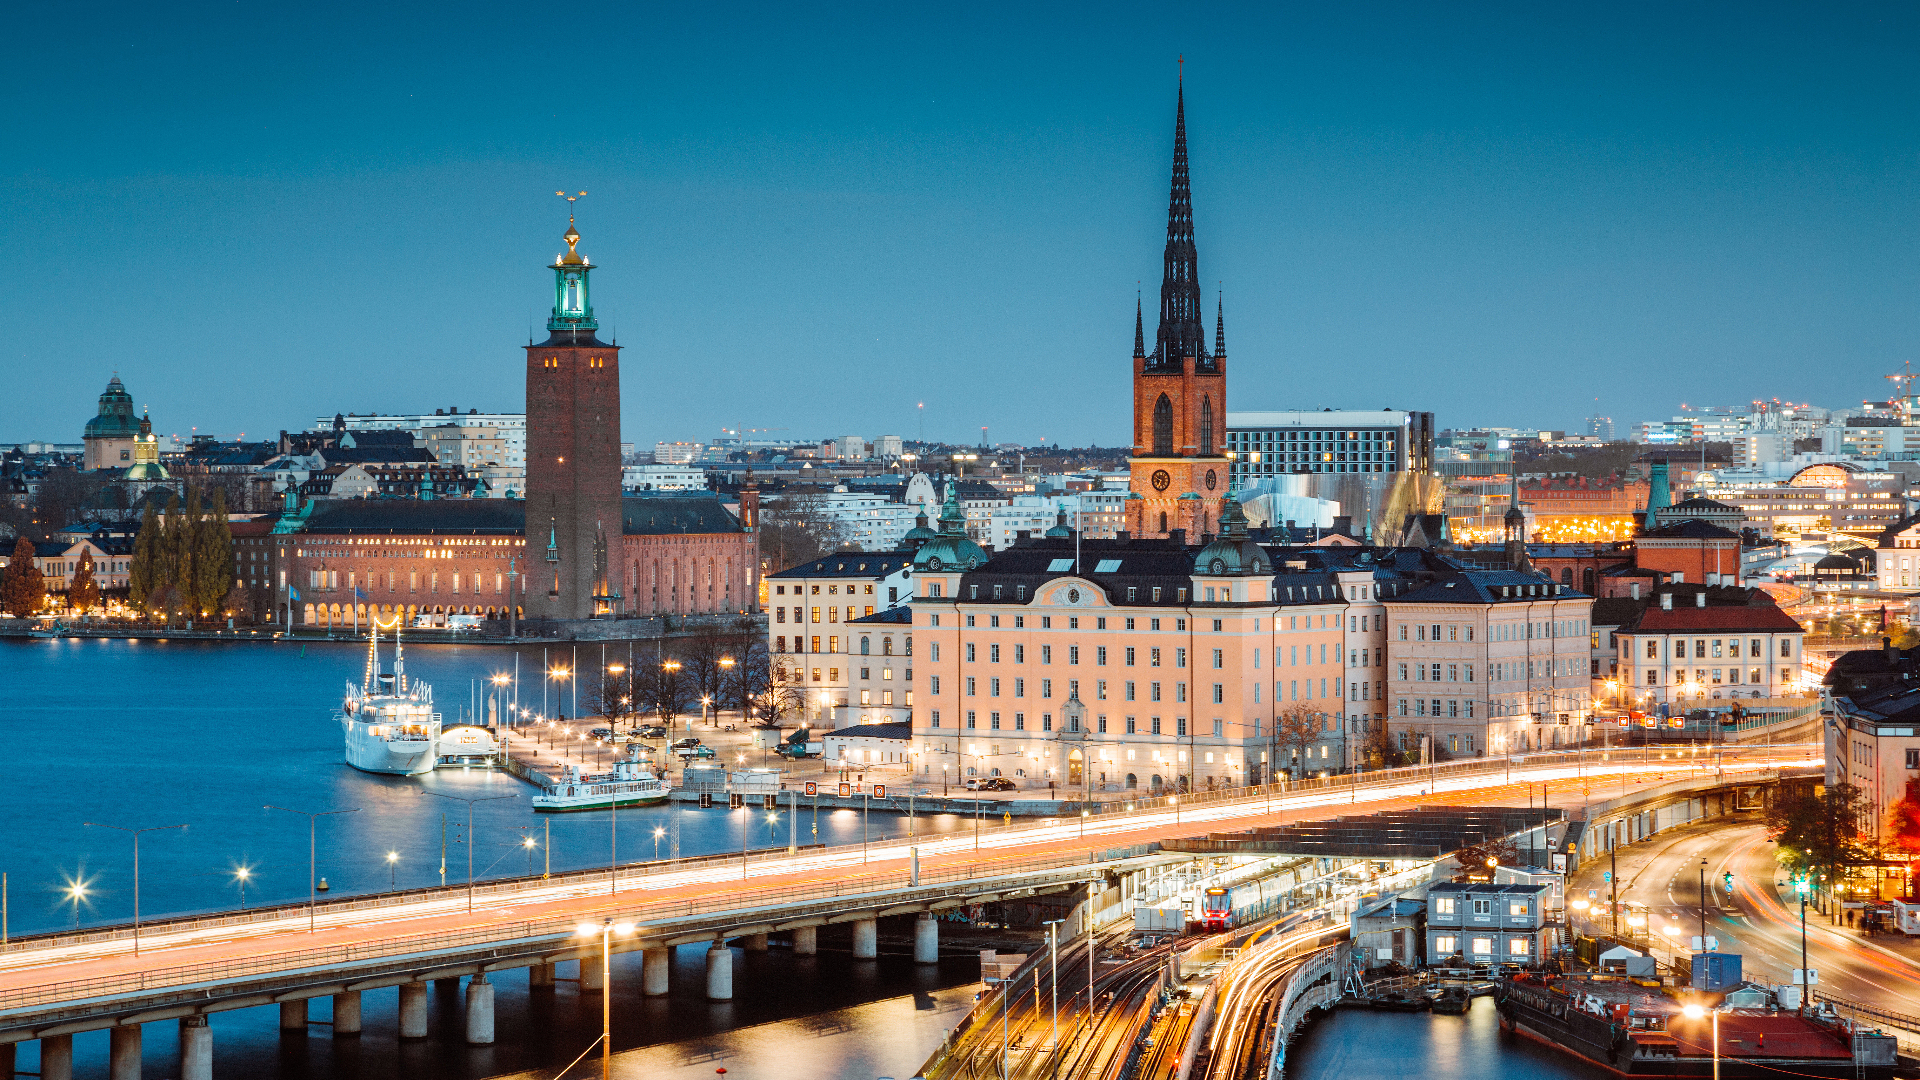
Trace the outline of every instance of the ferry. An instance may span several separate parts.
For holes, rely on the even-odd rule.
[[[609,773],[586,774],[581,766],[568,765],[559,782],[547,792],[532,797],[533,810],[555,812],[604,809],[614,807],[654,805],[666,801],[670,793],[669,786],[647,767],[647,762],[632,758],[616,762]]]
[[[420,775],[433,771],[438,764],[442,719],[433,707],[431,686],[417,680],[410,684],[406,676],[397,618],[393,624],[395,639],[393,671],[381,670],[378,648],[378,622],[372,624],[365,675],[361,684],[347,683],[345,701],[336,716],[345,734],[345,761],[354,768],[373,773],[395,775]]]
[[[1717,1022],[1703,1010],[1689,1016],[1687,1007],[1663,988],[1619,978],[1508,973],[1495,995],[1501,1028],[1578,1058],[1608,1075],[1623,1077],[1721,1077],[1727,1080],[1781,1080],[1786,1077],[1889,1079],[1897,1062],[1894,1036],[1819,1008],[1800,1010],[1779,1007],[1770,991],[1748,984],[1725,995],[1687,991],[1703,1009],[1718,1013]]]

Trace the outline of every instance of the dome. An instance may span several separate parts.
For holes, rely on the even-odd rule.
[[[984,550],[966,535],[965,517],[958,505],[955,489],[950,486],[940,515],[938,531],[934,538],[923,544],[915,553],[913,564],[915,569],[934,572],[973,570],[988,561]]]
[[[1814,564],[1814,570],[1831,570],[1856,571],[1860,569],[1860,565],[1853,559],[1845,555],[1835,553],[1823,557]]]
[[[1056,524],[1044,533],[1045,538],[1069,538],[1073,537],[1073,531],[1067,524],[1064,502],[1057,506]]]
[[[927,515],[923,512],[916,515],[914,528],[908,531],[903,538],[903,545],[915,548],[936,538],[938,534],[928,526]]]
[[[84,438],[122,438],[131,437],[137,433],[139,426],[138,419],[134,416],[133,399],[115,375],[100,396],[98,414],[84,426]]]
[[[1220,537],[1202,549],[1195,558],[1194,574],[1210,576],[1258,574],[1268,572],[1271,567],[1262,548],[1248,539],[1246,518],[1236,497],[1230,492],[1223,502],[1219,520],[1222,531]]]

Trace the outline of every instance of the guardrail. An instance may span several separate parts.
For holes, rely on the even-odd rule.
[[[1895,1012],[1872,1005],[1832,996],[1815,991],[1814,1002],[1830,1004],[1837,1011],[1851,1016],[1868,1018],[1890,1027],[1898,1045],[1904,1051],[1920,1050],[1920,1017]]]
[[[1351,946],[1343,943],[1318,949],[1288,974],[1286,989],[1274,1014],[1275,1033],[1266,1076],[1268,1080],[1283,1080],[1287,1045],[1294,1029],[1310,1011],[1331,1006],[1342,994],[1337,974],[1341,966],[1340,954]]]
[[[397,936],[374,942],[274,952],[236,960],[183,965],[130,974],[41,984],[0,992],[0,1012],[42,1004],[190,986],[276,972],[352,964],[383,958],[447,953],[467,947],[501,946],[516,942],[550,941],[572,937],[587,913],[491,924],[483,929]],[[608,904],[625,920],[650,925],[714,914],[742,916],[731,921],[748,924],[754,912],[796,901],[780,918],[799,918],[846,909],[848,900],[872,898],[877,907],[948,898],[955,884],[976,884],[979,866],[922,874],[920,886],[853,892],[849,886],[872,890],[877,881],[839,879],[814,885],[729,892],[715,897],[644,903],[630,907]],[[1059,858],[1040,856],[995,866],[996,874],[1078,879],[1095,860],[1063,867]],[[1061,883],[1055,880],[998,884],[990,888],[1018,888]],[[832,898],[821,896],[830,886]]]

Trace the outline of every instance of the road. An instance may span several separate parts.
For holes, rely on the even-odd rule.
[[[1702,859],[1706,870],[1706,932],[1718,939],[1719,951],[1743,955],[1743,975],[1754,982],[1785,985],[1801,962],[1800,906],[1786,888],[1787,875],[1774,860],[1775,848],[1759,823],[1735,825],[1708,823],[1675,829],[1618,853],[1620,901],[1645,904],[1652,936],[1687,950],[1700,930]],[[1809,906],[1806,925],[1807,960],[1818,973],[1817,995],[1879,1004],[1895,1012],[1920,1015],[1920,949],[1898,939],[1866,936],[1834,925]],[[1608,896],[1603,862],[1580,873],[1569,885],[1569,899],[1586,897],[1592,889],[1603,905]],[[1735,877],[1731,896],[1724,888],[1721,875],[1730,871]],[[1591,920],[1592,928],[1607,930],[1610,921],[1604,916]]]
[[[823,894],[900,887],[908,876],[909,844],[895,841],[865,849],[852,845],[752,864],[710,863],[634,876],[616,897],[606,881],[533,886],[504,898],[485,898],[469,913],[463,899],[442,897],[373,910],[320,911],[311,932],[304,914],[236,927],[150,928],[142,933],[137,954],[127,938],[22,948],[0,955],[0,1004],[8,1003],[10,992],[36,987],[41,996],[57,992],[51,985],[139,974],[155,985],[188,981],[194,965],[270,962],[321,947],[380,947],[455,934],[514,936],[511,924],[543,919],[589,920],[630,915],[640,904],[711,902],[750,907],[747,892],[821,890]],[[1152,809],[1059,823],[1041,822],[916,840],[923,873],[953,872],[976,880],[1043,857],[1082,862],[1093,852],[1178,837],[1425,805],[1522,805],[1543,780],[1550,782],[1554,805],[1568,807],[1687,774],[1685,760],[1634,759],[1598,766],[1590,753],[1579,763],[1544,755],[1513,768],[1510,783],[1488,783],[1494,774],[1439,775],[1438,783],[1412,777],[1365,789],[1310,789],[1229,803]],[[1817,748],[1772,748],[1772,766],[1817,761]],[[1762,771],[1769,763],[1756,755],[1747,764],[1728,768]]]

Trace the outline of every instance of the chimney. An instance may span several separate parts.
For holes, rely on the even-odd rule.
[[[1638,582],[1630,583],[1630,598],[1637,601],[1639,598],[1640,586]]]
[[[1706,605],[1706,592],[1703,590],[1695,594],[1696,604],[1694,605],[1698,608],[1704,608]]]
[[[1671,591],[1660,593],[1660,600],[1662,611],[1671,611],[1673,608],[1673,597]]]
[[[1184,547],[1186,544],[1186,530],[1182,528],[1177,528],[1169,531],[1169,539],[1177,546]]]

